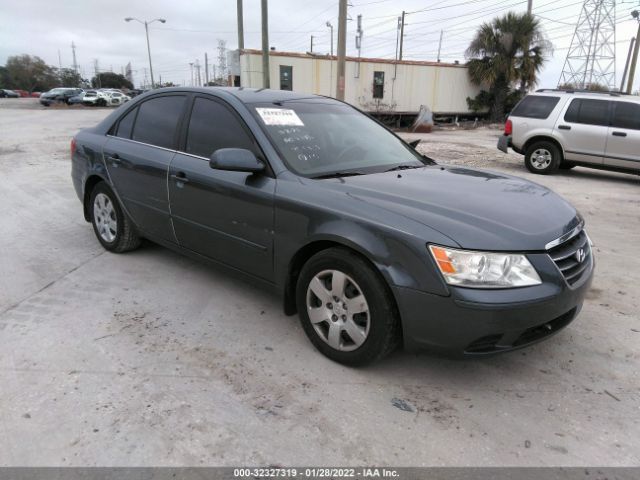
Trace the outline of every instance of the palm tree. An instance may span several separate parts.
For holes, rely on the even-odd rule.
[[[492,120],[499,121],[503,119],[505,102],[512,88],[518,84],[523,94],[537,83],[537,76],[551,51],[550,44],[545,38],[538,19],[528,13],[520,14],[509,12],[503,16],[495,18],[492,22],[481,24],[466,53],[469,60],[467,64],[470,78],[473,84],[487,86],[493,102],[490,108]]]

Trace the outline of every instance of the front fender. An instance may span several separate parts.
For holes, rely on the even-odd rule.
[[[319,250],[312,245],[342,245],[359,253],[371,262],[380,272],[389,285],[415,289],[439,295],[449,295],[448,290],[427,249],[428,242],[450,245],[452,240],[439,232],[400,215],[394,217],[391,222],[386,214],[384,223],[375,218],[380,216],[380,210],[365,202],[350,202],[351,208],[346,209],[344,203],[338,206],[315,199],[313,189],[307,188],[297,182],[279,182],[274,225],[274,267],[276,283],[286,291],[292,272],[302,256],[303,262]],[[304,194],[297,195],[299,189],[304,189]]]

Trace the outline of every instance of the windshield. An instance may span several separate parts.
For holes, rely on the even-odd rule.
[[[283,158],[289,169],[302,176],[315,177],[351,172],[358,174],[381,172],[399,165],[424,166],[425,162],[418,154],[401,140],[375,121],[348,105],[305,100],[253,105],[253,112],[263,126]]]

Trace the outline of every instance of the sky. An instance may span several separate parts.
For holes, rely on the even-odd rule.
[[[93,0],[66,0],[54,3],[34,0],[3,1],[0,10],[0,65],[4,64],[8,56],[25,53],[39,56],[53,66],[72,67],[71,42],[75,44],[78,64],[85,78],[93,76],[97,61],[99,70],[119,73],[131,61],[136,85],[149,75],[144,26],[136,22],[125,22],[124,17],[134,17],[141,20],[166,19],[166,23],[153,22],[149,28],[150,42],[155,79],[188,85],[191,81],[191,63],[198,61],[202,65],[207,51],[210,64],[217,63],[219,39],[225,40],[228,49],[237,48],[236,0],[159,0],[151,1],[129,0],[112,0],[107,4]],[[350,0],[347,39],[347,55],[355,55],[356,17],[361,14],[363,27],[362,56],[394,59],[396,49],[397,18],[403,10],[407,12],[405,20],[404,59],[436,60],[441,29],[443,33],[441,61],[465,61],[464,52],[478,25],[508,11],[525,12],[527,0]],[[325,22],[334,24],[334,42],[337,42],[338,0],[269,0],[269,44],[281,51],[305,52],[309,50],[310,36],[314,35],[314,52],[329,53],[332,35]],[[582,7],[583,0],[533,0],[533,13],[538,15],[554,50],[540,77],[539,87],[552,88],[557,85]],[[617,0],[616,5],[616,84],[620,83],[630,39],[637,33],[637,23],[629,13],[635,8],[640,8],[640,0]],[[245,48],[260,48],[260,0],[244,0]],[[634,86],[640,88],[640,77]]]

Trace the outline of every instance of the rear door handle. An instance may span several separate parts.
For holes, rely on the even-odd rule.
[[[560,125],[559,127],[558,125],[558,129],[567,130],[571,130],[571,126],[564,125]]]
[[[625,137],[627,136],[627,133],[625,132],[616,131],[612,132],[613,137],[614,136]]]
[[[174,181],[182,183],[188,183],[189,181],[184,172],[179,172],[175,174],[170,175],[172,176],[171,177]]]
[[[121,162],[121,160],[118,154],[116,153],[107,156],[107,160],[111,161],[114,165],[116,164],[120,164]]]

